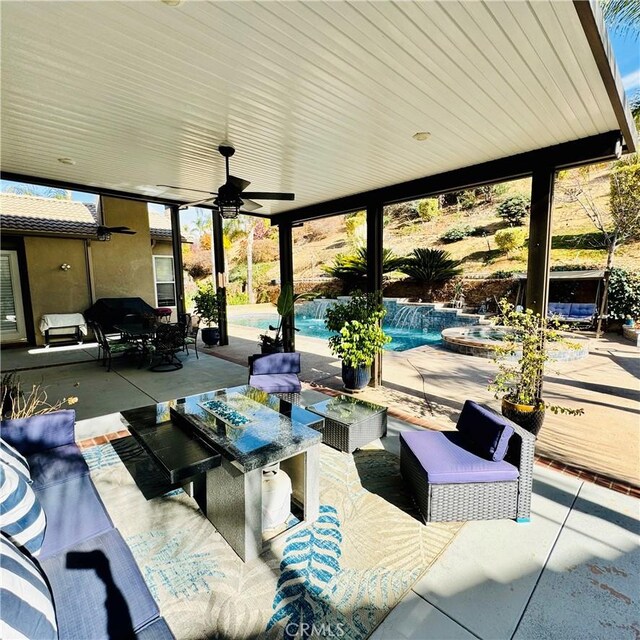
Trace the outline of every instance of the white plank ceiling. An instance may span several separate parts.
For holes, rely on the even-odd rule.
[[[181,200],[199,198],[192,192],[157,188],[161,183],[214,191],[224,180],[223,161],[215,149],[225,139],[236,147],[231,173],[251,181],[250,190],[295,191],[296,202],[264,203],[264,213],[273,213],[620,128],[572,2],[563,1],[459,2],[211,2],[187,0],[175,8],[156,0],[148,2],[2,2],[1,162],[4,171]],[[418,130],[432,133],[428,142],[418,142],[411,137]],[[74,166],[59,163],[60,157],[75,160]]]

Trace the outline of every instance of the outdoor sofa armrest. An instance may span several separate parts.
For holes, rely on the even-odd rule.
[[[480,405],[494,413],[510,424],[514,431],[509,441],[508,449],[504,459],[519,469],[517,519],[528,519],[530,515],[530,507],[533,477],[533,470],[536,436],[507,418],[503,416],[493,409],[484,404]]]
[[[13,420],[2,421],[0,432],[0,437],[24,455],[29,455],[64,445],[75,443],[75,410],[67,409],[32,417]]]

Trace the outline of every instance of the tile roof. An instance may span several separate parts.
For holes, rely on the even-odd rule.
[[[98,224],[98,214],[95,204],[76,201],[6,193],[0,193],[0,226],[4,232],[12,231],[23,232],[35,232],[55,235],[60,234],[68,234],[95,237]],[[150,235],[154,239],[171,241],[171,218],[167,215],[149,212]]]

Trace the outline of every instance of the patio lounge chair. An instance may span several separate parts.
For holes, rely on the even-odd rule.
[[[400,464],[403,478],[410,485],[425,522],[458,521],[511,518],[521,522],[529,521],[535,436],[488,408],[467,399],[460,415],[455,431],[434,431],[404,432],[400,434],[401,452]]]
[[[300,353],[276,353],[274,354],[256,354],[249,357],[249,376],[248,385],[257,388],[294,404],[299,404],[300,400],[301,383],[298,377],[300,370]]]

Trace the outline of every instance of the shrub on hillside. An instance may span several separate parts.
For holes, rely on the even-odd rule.
[[[270,262],[277,261],[279,257],[279,249],[277,241],[267,238],[262,238],[264,239],[255,240],[253,246],[253,261],[256,263]]]
[[[437,198],[427,198],[419,201],[418,206],[418,212],[421,219],[426,222],[429,222],[437,218],[439,214],[439,202]]]
[[[346,255],[340,254],[335,257],[333,264],[322,266],[323,271],[336,278],[346,281],[356,281],[366,275],[367,271],[367,251],[366,247],[360,247],[352,254]],[[389,273],[395,271],[400,270],[404,262],[404,258],[396,256],[391,249],[385,248],[383,251],[383,274]]]
[[[184,268],[191,277],[195,280],[200,280],[212,274],[211,251],[199,248],[191,248],[193,249],[184,255]]]
[[[635,320],[640,319],[640,272],[633,272],[618,268],[613,268],[609,277],[608,294],[608,314],[611,319],[623,320],[628,316]]]
[[[522,195],[518,194],[503,201],[497,208],[497,215],[509,223],[510,226],[515,226],[522,225],[524,219],[529,212],[530,200]]]
[[[508,254],[524,245],[526,237],[525,229],[513,228],[508,228],[497,231],[494,238],[495,242],[499,249],[503,250]]]
[[[468,225],[452,227],[446,231],[441,235],[441,240],[447,243],[451,243],[459,241],[473,234],[475,230],[474,228]]]
[[[363,241],[366,237],[366,211],[361,211],[356,213],[345,215],[345,221],[346,233],[351,242],[356,243]]]
[[[478,202],[478,197],[475,190],[465,190],[458,193],[457,201],[459,208],[463,210],[467,210],[473,208]]]
[[[400,270],[414,280],[429,285],[444,282],[453,278],[462,272],[461,261],[453,259],[447,251],[433,249],[417,248],[406,259]]]

